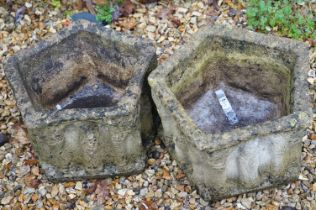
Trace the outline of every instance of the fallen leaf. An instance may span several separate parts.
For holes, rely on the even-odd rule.
[[[39,167],[35,166],[33,166],[31,170],[32,174],[38,176],[40,175],[40,172]]]
[[[139,207],[140,210],[158,210],[158,207],[156,203],[151,200],[146,200],[142,202]]]
[[[66,19],[62,21],[63,27],[69,27],[71,25],[71,21],[68,19]]]
[[[4,168],[4,174],[6,174],[10,171],[12,166],[12,162],[8,162],[10,163],[5,164],[3,168]]]
[[[33,166],[38,164],[38,160],[34,159],[27,159],[29,160],[24,160],[24,164],[26,165]]]
[[[181,21],[177,18],[172,16],[171,18],[170,18],[172,23],[174,23],[178,28],[181,24]]]
[[[128,16],[132,13],[133,13],[135,9],[135,6],[130,0],[126,0],[121,4],[120,11],[122,15],[123,16],[127,17]]]
[[[315,182],[312,186],[312,192],[316,192],[316,184]]]
[[[179,191],[184,192],[185,190],[185,186],[183,185],[176,185],[175,188]]]
[[[160,145],[161,144],[161,140],[158,136],[157,139],[156,137],[154,141],[155,145]]]
[[[186,30],[184,25],[180,25],[182,26],[179,26],[178,30],[182,33],[184,33]]]
[[[36,179],[37,178],[33,175],[28,175],[24,177],[24,182],[26,185],[27,186],[33,188],[37,188],[41,182],[40,180]]]
[[[30,141],[27,136],[27,132],[26,128],[22,127],[22,125],[15,125],[13,129],[13,134],[12,135],[15,140],[23,145],[31,144],[30,143]]]
[[[66,182],[65,184],[64,182],[64,187],[67,188],[71,188],[75,186],[77,184],[74,182]]]
[[[185,174],[182,172],[181,172],[176,175],[176,179],[181,179],[185,177]]]
[[[36,202],[38,200],[39,196],[37,194],[33,194],[31,198],[33,202]]]
[[[316,140],[316,134],[312,133],[313,134],[310,134],[309,138],[312,140]]]
[[[162,178],[167,180],[171,180],[172,178],[170,175],[168,170],[164,169],[163,172]]]
[[[130,30],[132,30],[136,27],[137,23],[135,19],[136,18],[128,18],[130,19],[125,19],[121,21],[117,22],[119,23],[117,24],[125,29]]]

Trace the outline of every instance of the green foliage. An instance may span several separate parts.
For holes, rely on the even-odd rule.
[[[67,10],[64,12],[64,16],[68,18],[68,17],[72,16],[75,12],[76,11],[71,10]]]
[[[100,4],[96,5],[96,10],[97,14],[96,16],[97,20],[102,22],[111,23],[113,19],[113,13],[118,11],[114,10],[118,8],[119,7],[115,7],[115,5],[122,5],[124,2],[124,0],[105,0],[103,4]]]
[[[285,36],[296,39],[314,39],[316,34],[316,29],[315,24],[311,11],[307,15],[299,9],[300,5],[302,4],[302,0],[281,0],[277,1],[273,0],[250,0],[248,4],[247,12],[246,12],[248,23],[249,28],[263,32],[274,31],[282,36]]]
[[[61,7],[61,1],[59,0],[51,0],[51,4],[54,8],[58,8]]]
[[[97,5],[96,8],[97,14],[96,16],[97,20],[102,22],[111,23],[112,21],[112,14],[115,10],[114,9],[109,3],[106,3],[102,5]]]

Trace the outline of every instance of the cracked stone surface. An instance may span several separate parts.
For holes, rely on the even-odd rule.
[[[306,75],[309,69],[308,62],[308,48],[304,43],[268,35],[264,35],[241,29],[232,29],[221,26],[203,28],[184,46],[149,75],[149,83],[152,89],[152,95],[162,121],[162,135],[167,148],[204,199],[209,200],[216,200],[230,196],[283,184],[297,178],[300,171],[302,138],[305,134],[307,125],[311,120],[312,113],[308,95],[303,93],[308,91],[308,85],[306,81]],[[214,94],[217,89],[222,89],[227,92],[227,97],[240,120],[238,125],[230,126]]]

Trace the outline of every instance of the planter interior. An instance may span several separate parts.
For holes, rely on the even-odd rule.
[[[212,133],[225,131],[240,127],[276,119],[291,113],[291,95],[293,79],[291,67],[291,63],[284,63],[279,60],[276,60],[259,53],[265,50],[263,46],[255,46],[251,43],[236,40],[233,44],[223,38],[213,38],[207,43],[201,44],[197,52],[202,52],[195,56],[194,62],[190,62],[185,73],[179,78],[176,76],[182,67],[181,64],[170,74],[168,85],[182,105],[188,114],[199,128],[207,133]],[[220,89],[224,91],[229,101],[239,120],[237,124],[231,125],[226,117],[224,112],[214,92]],[[247,51],[239,52],[244,49]]]
[[[118,46],[115,51],[105,47],[109,44],[103,43],[104,39],[93,33],[83,31],[65,38],[57,45],[52,46],[42,52],[36,57],[37,63],[33,59],[27,60],[21,63],[18,69],[27,91],[36,110],[43,110],[54,109],[57,105],[62,109],[81,108],[109,107],[117,104],[134,73],[132,66],[133,61],[129,59],[133,54],[132,50],[126,49],[126,45]],[[124,50],[124,54],[120,53]],[[96,48],[95,46],[101,46]]]

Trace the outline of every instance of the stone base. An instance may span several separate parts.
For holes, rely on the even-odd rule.
[[[89,172],[84,169],[80,169],[80,167],[75,167],[61,170],[57,168],[52,165],[41,162],[40,165],[44,172],[47,178],[51,181],[55,182],[75,180],[90,179],[96,179],[117,176],[125,176],[133,174],[141,173],[144,169],[146,165],[146,158],[145,154],[136,159],[132,162],[123,166],[118,166],[114,164],[113,165],[107,164],[101,171],[97,171]]]
[[[185,172],[191,182],[197,189],[200,195],[206,200],[216,201],[226,197],[233,196],[244,193],[282,185],[288,183],[293,180],[297,179],[300,171],[301,163],[301,151],[302,145],[300,136],[304,135],[304,131],[292,132],[282,134],[278,134],[261,137],[257,137],[229,148],[210,153],[196,149],[193,145],[189,144],[185,141],[178,141],[174,144],[171,138],[166,137],[162,137],[173,159],[175,159],[179,165]]]

